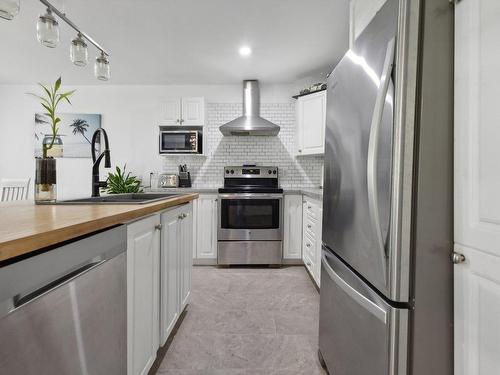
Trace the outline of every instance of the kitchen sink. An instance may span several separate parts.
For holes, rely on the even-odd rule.
[[[45,204],[66,205],[72,205],[107,204],[142,204],[151,203],[179,196],[182,194],[164,193],[134,193],[130,194],[120,194],[86,198],[67,200],[63,200],[50,203]]]

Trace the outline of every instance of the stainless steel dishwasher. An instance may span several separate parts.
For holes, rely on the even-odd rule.
[[[127,300],[126,291],[126,226],[119,226],[38,254],[0,268],[0,374],[19,375],[79,375],[125,375],[127,370],[126,319]]]

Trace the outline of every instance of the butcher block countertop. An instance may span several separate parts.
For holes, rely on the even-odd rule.
[[[36,205],[31,201],[0,203],[0,262],[69,240],[94,232],[143,217],[165,209],[189,202],[197,198],[199,194],[185,194],[164,200],[143,204],[131,204],[121,205],[117,204],[103,205]]]

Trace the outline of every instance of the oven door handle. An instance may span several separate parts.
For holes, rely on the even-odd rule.
[[[235,194],[220,194],[218,195],[219,199],[282,199],[284,195],[280,194],[274,194],[252,193],[237,193]]]

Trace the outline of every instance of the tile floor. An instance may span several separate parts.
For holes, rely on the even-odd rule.
[[[317,356],[319,295],[303,267],[287,267],[279,269],[195,267],[193,273],[192,297],[187,313],[161,364],[157,374],[166,375],[293,375],[315,375],[325,374],[320,365]]]

